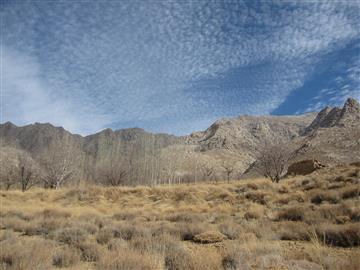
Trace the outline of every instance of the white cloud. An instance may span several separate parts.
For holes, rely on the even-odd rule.
[[[146,2],[142,1],[116,2],[59,2],[17,3],[7,6],[1,14],[7,27],[4,33],[4,44],[19,55],[20,59],[31,59],[29,65],[35,67],[36,72],[28,73],[34,68],[15,63],[13,58],[7,60],[6,65],[15,65],[15,73],[22,72],[27,79],[9,83],[5,87],[6,97],[5,118],[16,119],[20,122],[41,121],[55,122],[82,133],[93,132],[113,122],[177,121],[187,119],[189,126],[205,122],[220,113],[227,114],[241,113],[266,114],[277,108],[292,91],[302,86],[323,54],[339,49],[359,36],[359,4],[327,2],[305,3],[300,2],[282,3],[260,2],[256,7],[248,2],[214,2],[194,1]],[[271,62],[271,68],[262,73],[250,74],[254,81],[248,89],[245,82],[231,89],[220,89],[214,103],[189,93],[188,85],[203,79],[221,78],[233,69],[265,65]],[[29,112],[15,111],[10,103],[20,102],[8,93],[16,91],[23,93],[35,91],[20,104]],[[238,111],[228,110],[227,104],[219,104],[226,99],[226,95],[239,91]],[[348,79],[357,72],[350,69]],[[24,90],[23,85],[33,85],[28,87]]]
[[[97,115],[93,115],[89,118],[90,115],[86,116],[76,113],[70,102],[64,99],[52,98],[49,91],[52,88],[45,84],[43,79],[40,76],[40,67],[35,58],[29,56],[20,52],[4,47],[2,47],[1,61],[2,67],[2,83],[1,94],[3,103],[1,107],[2,114],[16,123],[21,125],[36,122],[51,122],[52,124],[62,126],[67,129],[80,133],[92,131],[98,127],[97,121],[102,120],[106,118],[101,118]]]

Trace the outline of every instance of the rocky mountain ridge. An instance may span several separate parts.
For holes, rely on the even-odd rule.
[[[129,182],[134,181],[138,182],[143,178],[161,179],[176,178],[191,178],[198,179],[206,176],[201,172],[206,166],[213,170],[212,177],[219,178],[223,177],[222,163],[227,162],[232,163],[239,174],[245,171],[255,159],[255,153],[264,141],[272,141],[276,140],[289,142],[297,151],[296,159],[315,158],[326,163],[337,163],[360,160],[360,130],[359,126],[360,118],[360,104],[354,99],[348,99],[342,108],[334,108],[326,107],[318,113],[312,113],[296,116],[242,116],[235,118],[225,118],[217,121],[204,131],[194,133],[188,136],[179,137],[166,134],[154,134],[138,128],[116,130],[106,129],[93,135],[83,136],[72,134],[61,127],[55,127],[50,124],[35,124],[19,127],[9,122],[0,125],[1,153],[5,157],[11,149],[21,150],[29,154],[35,161],[39,161],[53,152],[61,152],[66,149],[68,155],[74,158],[73,162],[79,170],[82,179],[95,179],[99,168],[115,160],[117,164],[128,168]]]

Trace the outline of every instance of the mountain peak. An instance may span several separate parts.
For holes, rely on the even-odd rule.
[[[335,108],[326,107],[320,111],[314,120],[305,130],[305,135],[312,131],[314,131],[319,128],[326,128],[336,126],[345,126],[352,125],[360,121],[360,107],[359,103],[356,99],[352,98],[348,98],[344,104],[343,108],[333,107]]]

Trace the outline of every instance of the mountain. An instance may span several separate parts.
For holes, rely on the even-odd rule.
[[[287,142],[296,152],[295,160],[316,158],[326,164],[335,164],[344,162],[359,161],[360,145],[360,105],[355,99],[348,99],[342,108],[334,108],[326,107],[318,113],[312,113],[296,116],[242,116],[235,118],[224,118],[217,121],[204,131],[196,132],[186,136],[179,137],[166,134],[154,134],[138,128],[116,130],[106,129],[98,133],[84,137],[79,135],[73,134],[60,127],[56,127],[48,123],[44,124],[37,123],[21,127],[8,122],[0,125],[1,152],[5,155],[12,153],[27,153],[41,166],[43,160],[53,156],[66,156],[77,170],[79,179],[94,181],[102,177],[101,173],[107,166],[121,166],[127,173],[127,184],[161,183],[171,181],[194,181],[209,178],[224,178],[224,163],[231,164],[238,173],[244,172],[255,160],[257,151],[264,142],[277,140]]]

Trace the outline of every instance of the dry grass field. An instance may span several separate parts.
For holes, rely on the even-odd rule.
[[[93,187],[54,190],[34,189],[27,192],[15,191],[1,191],[0,269],[96,269],[101,270],[120,269],[124,270],[153,269],[223,269],[228,270],[245,269],[340,269],[354,270],[360,268],[360,171],[359,164],[321,169],[310,175],[287,178],[276,184],[266,179],[245,180],[208,184],[163,186],[159,187],[109,188]]]

